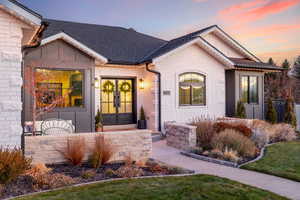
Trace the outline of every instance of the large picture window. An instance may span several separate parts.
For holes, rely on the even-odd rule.
[[[84,72],[76,70],[61,70],[37,69],[35,73],[36,86],[38,95],[37,96],[37,106],[42,107],[58,102],[56,107],[62,108],[77,107],[84,107],[83,88],[83,82]]]
[[[242,76],[241,79],[241,98],[242,102],[252,104],[257,104],[258,102],[258,77],[256,76]]]
[[[184,73],[179,76],[179,104],[180,106],[191,105],[206,105],[206,78],[204,75],[197,73]]]

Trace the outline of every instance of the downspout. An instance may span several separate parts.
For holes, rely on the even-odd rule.
[[[42,34],[45,29],[47,28],[48,24],[49,23],[43,22],[42,21],[41,25],[38,30],[35,38],[33,42],[35,42],[35,44],[22,46],[21,53],[22,53],[21,72],[21,74],[23,82],[21,98],[22,102],[21,122],[22,125],[21,148],[23,152],[24,155],[25,151],[25,139],[24,135],[25,131],[24,129],[25,119],[25,90],[24,86],[25,82],[25,66],[24,59],[26,55],[25,51],[29,49],[31,49],[39,47],[41,43]]]
[[[161,73],[157,71],[153,70],[149,68],[149,63],[146,63],[146,70],[151,73],[155,74],[158,78],[158,97],[159,95],[158,100],[159,98],[158,103],[158,123],[159,121],[158,129],[161,133],[162,130],[161,125],[162,120],[161,122]]]

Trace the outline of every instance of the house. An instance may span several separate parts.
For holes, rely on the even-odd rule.
[[[53,111],[42,116],[41,120],[49,118],[60,118],[72,121],[75,126],[76,132],[91,132],[95,130],[94,123],[95,111],[101,110],[106,129],[122,129],[135,128],[140,114],[140,107],[144,108],[148,121],[148,128],[154,131],[163,131],[163,124],[167,121],[186,122],[196,117],[203,116],[219,117],[228,116],[234,116],[237,102],[241,99],[245,104],[248,118],[264,118],[264,86],[264,72],[278,70],[278,68],[264,63],[216,25],[211,26],[169,41],[161,39],[138,32],[133,29],[63,21],[47,19],[42,19],[43,23],[47,25],[47,29],[43,30],[39,45],[34,48],[27,48],[24,52],[24,69],[43,75],[51,74],[48,80],[42,80],[38,83],[38,87],[47,87],[50,92],[46,94],[43,99],[44,103],[49,103],[54,96],[65,96],[63,102]],[[32,97],[25,93],[23,101],[24,105],[24,121],[31,121]],[[25,81],[30,78],[25,76]]]
[[[263,94],[264,72],[271,70],[278,70],[278,68],[261,62],[258,58],[247,50],[227,34],[219,27],[215,25],[169,41],[164,40],[140,33],[132,29],[124,28],[44,19],[48,26],[44,32],[41,44],[38,48],[26,50],[25,67],[33,67],[40,71],[45,70],[55,73],[57,78],[43,83],[52,89],[58,95],[62,95],[65,89],[72,87],[72,81],[76,78],[75,84],[80,85],[79,91],[67,98],[65,105],[48,114],[43,118],[61,118],[73,121],[78,132],[90,132],[94,130],[94,116],[98,108],[102,111],[105,126],[115,128],[135,128],[140,108],[144,107],[148,120],[149,128],[154,131],[160,131],[165,121],[172,121],[185,122],[201,115],[215,117],[234,116],[237,102],[241,99],[246,105],[247,117],[252,118],[263,118]],[[30,114],[30,98],[25,103],[25,113]],[[25,118],[30,120],[29,116]]]

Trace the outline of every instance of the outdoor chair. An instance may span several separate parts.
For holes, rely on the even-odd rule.
[[[42,135],[49,135],[66,134],[70,134],[74,133],[74,126],[69,122],[65,120],[59,119],[46,119],[48,120],[44,120],[41,124],[41,129]]]

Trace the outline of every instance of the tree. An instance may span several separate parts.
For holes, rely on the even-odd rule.
[[[282,67],[285,69],[289,69],[290,68],[290,64],[286,58],[282,64]]]
[[[244,104],[242,101],[238,101],[236,113],[236,117],[239,118],[246,118],[246,112]]]
[[[103,133],[103,119],[102,114],[99,108],[97,111],[97,113],[95,117],[95,126],[97,133],[99,130],[100,128]]]
[[[72,91],[72,89],[71,89],[64,95],[59,96],[53,95],[53,91],[45,85],[39,84],[42,83],[47,83],[51,82],[51,78],[53,81],[54,75],[49,72],[45,71],[41,72],[37,72],[36,68],[32,67],[27,67],[25,70],[25,79],[24,88],[26,93],[31,96],[31,105],[32,111],[31,109],[32,119],[32,132],[35,137],[36,134],[35,125],[38,118],[45,114],[50,112],[54,110],[57,106],[63,103],[65,99]]]
[[[285,122],[292,125],[294,127],[298,126],[297,125],[297,119],[295,113],[294,101],[293,98],[289,97],[286,101],[285,110],[284,122]]]
[[[295,62],[293,67],[290,71],[289,74],[292,78],[293,77],[297,79],[300,79],[300,57],[299,55]]]
[[[271,65],[275,65],[275,61],[274,63],[273,58],[269,58],[268,63]]]
[[[271,123],[274,124],[277,122],[277,111],[276,111],[272,101],[271,98],[268,101],[268,106],[266,116],[266,120]]]
[[[143,107],[141,107],[140,112],[140,120],[146,120],[146,117],[145,112]]]

